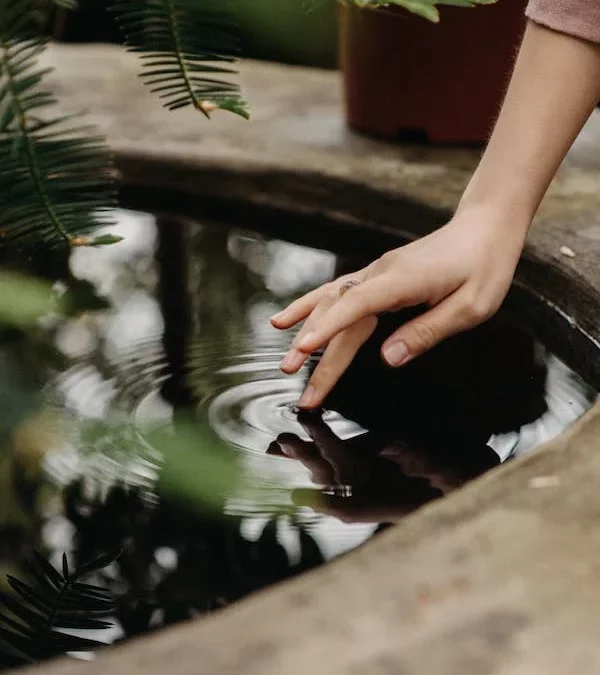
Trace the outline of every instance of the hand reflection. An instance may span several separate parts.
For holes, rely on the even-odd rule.
[[[319,512],[334,516],[346,522],[393,522],[424,504],[441,496],[498,463],[498,458],[488,446],[478,446],[460,453],[460,458],[445,456],[439,449],[419,447],[414,442],[386,441],[369,432],[347,440],[339,439],[323,420],[319,413],[301,412],[298,419],[312,441],[305,441],[293,434],[281,434],[266,452],[281,455],[301,462],[311,471],[313,483],[321,487],[313,489],[297,489],[292,493],[296,505],[309,506]]]

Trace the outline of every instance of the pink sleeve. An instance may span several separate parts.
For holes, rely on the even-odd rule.
[[[600,0],[530,0],[526,12],[527,16],[532,20],[551,29],[595,42],[600,43]]]

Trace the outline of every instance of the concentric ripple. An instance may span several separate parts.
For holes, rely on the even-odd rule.
[[[293,433],[306,440],[310,439],[297,420],[297,411],[295,407],[305,385],[308,376],[307,367],[294,377],[284,376],[279,369],[279,363],[285,351],[266,351],[247,353],[233,358],[229,363],[213,371],[214,391],[203,397],[200,414],[220,437],[235,448],[247,452],[263,455],[270,444],[280,433]],[[345,419],[336,413],[327,411],[324,415],[324,419],[338,437],[345,439],[361,433],[361,427]]]

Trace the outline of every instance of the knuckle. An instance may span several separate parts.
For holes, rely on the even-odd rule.
[[[322,303],[326,303],[330,301],[338,295],[337,287],[335,282],[328,282],[321,287],[319,297],[318,304]]]
[[[377,262],[382,264],[383,267],[387,267],[397,262],[398,254],[398,250],[391,250],[386,252],[381,255]]]
[[[373,299],[371,295],[363,290],[360,286],[356,286],[348,291],[346,295],[347,296],[347,300],[363,314],[368,314],[372,313],[373,303]]]
[[[437,333],[430,324],[424,321],[416,321],[411,325],[411,330],[414,341],[420,350],[429,350],[438,342]]]
[[[470,323],[477,324],[483,323],[493,315],[496,311],[494,307],[482,294],[476,293],[469,293],[469,295],[464,299],[463,312],[466,318]]]
[[[292,347],[297,348],[304,338],[309,332],[315,332],[312,328],[312,322],[306,321],[302,328],[297,334],[292,341]]]

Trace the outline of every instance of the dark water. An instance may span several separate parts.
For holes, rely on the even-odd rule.
[[[76,562],[119,547],[124,555],[97,577],[118,599],[114,628],[98,636],[109,643],[224,606],[253,591],[316,566],[359,545],[385,526],[511,457],[528,451],[559,433],[594,403],[596,393],[506,314],[470,333],[456,338],[399,371],[387,370],[378,357],[380,342],[404,316],[386,317],[328,400],[324,413],[297,416],[294,408],[310,368],[291,378],[277,369],[291,337],[271,329],[267,318],[301,293],[361,263],[331,253],[269,239],[252,232],[120,210],[116,232],[126,237],[122,244],[100,250],[76,250],[69,263],[73,277],[79,280],[71,318],[47,317],[35,333],[24,336],[5,331],[1,359],[13,385],[0,396],[6,414],[0,428],[4,446],[0,458],[0,571],[18,574],[36,548],[56,563],[64,550]]]

